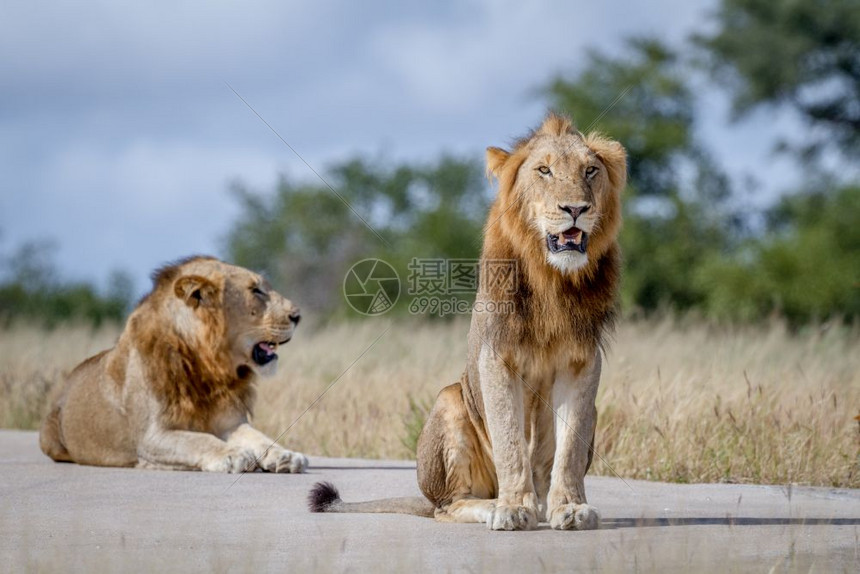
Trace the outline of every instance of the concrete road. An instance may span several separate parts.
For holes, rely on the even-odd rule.
[[[311,514],[304,508],[308,488],[319,479],[335,482],[345,500],[418,495],[413,463],[312,457],[307,475],[247,474],[243,476],[202,473],[96,468],[54,463],[40,453],[35,432],[0,431],[0,571],[180,571],[184,572],[385,571],[539,571],[745,572],[860,572],[860,491],[814,488],[725,485],[677,485],[592,477],[587,478],[588,499],[603,512],[603,529],[589,532],[555,532],[543,525],[535,532],[489,532],[483,525],[438,524],[431,519],[399,515]]]

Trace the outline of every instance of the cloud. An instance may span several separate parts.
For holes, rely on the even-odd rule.
[[[127,3],[11,0],[5,3],[0,32],[0,221],[5,247],[29,238],[57,238],[63,270],[77,277],[102,278],[115,267],[132,270],[142,289],[149,270],[161,262],[194,252],[219,252],[218,240],[230,224],[235,208],[225,192],[228,181],[238,177],[265,189],[282,170],[294,177],[314,177],[224,84],[228,81],[316,169],[350,154],[383,152],[396,159],[428,158],[445,150],[479,156],[486,145],[503,145],[535,123],[545,111],[534,90],[554,73],[577,71],[588,48],[616,50],[628,34],[656,34],[671,41],[683,39],[714,4],[664,0],[646,3],[616,0],[600,3],[484,1],[427,3],[282,2],[271,0],[237,3],[203,1]],[[709,136],[719,141],[721,120],[710,117]]]
[[[16,198],[15,218],[3,222],[10,235],[24,238],[55,237],[61,240],[60,258],[68,274],[81,278],[103,277],[109,269],[131,269],[142,288],[149,269],[185,254],[216,252],[217,239],[227,228],[236,211],[225,190],[229,181],[239,174],[250,184],[259,187],[271,186],[280,167],[275,160],[247,149],[202,147],[186,142],[133,141],[118,149],[86,148],[63,149],[44,160],[43,170],[33,176],[31,187],[41,193],[21,194]]]

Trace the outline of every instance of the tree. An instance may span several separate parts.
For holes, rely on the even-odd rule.
[[[705,308],[711,316],[726,319],[756,320],[777,311],[795,325],[837,317],[860,317],[860,228],[856,225],[860,218],[860,186],[848,186],[785,197],[771,212],[771,233],[748,243],[737,257],[713,257],[697,270],[698,281],[708,286]]]
[[[624,258],[623,303],[626,308],[649,312],[662,308],[701,311],[720,319],[754,321],[778,311],[794,323],[860,314],[860,242],[856,230],[860,215],[858,186],[838,181],[815,187],[815,192],[794,194],[769,212],[769,225],[754,234],[747,228],[725,173],[696,135],[696,98],[691,86],[697,68],[660,42],[652,39],[633,39],[618,57],[591,51],[578,73],[556,77],[542,89],[551,106],[574,117],[582,131],[599,130],[620,141],[629,153],[629,185],[624,198],[625,223],[620,236]],[[393,264],[403,280],[408,276],[407,265],[413,257],[476,258],[490,197],[479,162],[444,157],[432,164],[387,164],[357,159],[333,165],[324,175],[336,191],[316,182],[302,183],[283,178],[273,193],[253,192],[239,185],[234,189],[242,214],[226,238],[228,257],[236,263],[268,272],[278,286],[304,306],[327,311],[346,309],[341,292],[346,270],[363,257],[379,257]],[[727,0],[725,6],[756,5]]]
[[[860,8],[855,0],[723,0],[715,16],[716,32],[695,37],[696,43],[705,49],[708,64],[715,77],[729,86],[734,94],[734,109],[739,116],[759,106],[788,104],[800,113],[812,126],[822,128],[844,153],[856,156],[860,151]],[[819,139],[803,147],[802,151],[809,156],[820,150],[824,139]]]
[[[627,42],[627,52],[619,58],[591,51],[581,72],[572,77],[556,77],[545,90],[552,106],[573,116],[582,130],[597,129],[620,141],[628,151],[628,188],[625,192],[625,224],[620,237],[625,263],[622,297],[626,307],[649,311],[665,305],[686,310],[702,303],[705,292],[690,279],[689,271],[714,251],[731,249],[740,224],[727,201],[730,195],[728,180],[695,137],[695,100],[689,85],[689,67],[669,48],[654,39],[634,39]]]
[[[597,129],[622,142],[628,150],[629,181],[637,195],[664,197],[676,194],[678,185],[678,157],[693,150],[692,126],[694,117],[693,97],[679,68],[677,56],[664,45],[654,39],[634,39],[627,42],[628,57],[613,58],[596,51],[588,52],[584,69],[573,78],[558,76],[545,89],[551,105],[571,115],[581,130]]]
[[[130,277],[125,273],[116,271],[111,275],[110,286],[106,294],[102,294],[91,284],[84,282],[70,282],[61,280],[54,261],[55,246],[53,242],[41,241],[22,244],[10,257],[3,259],[0,286],[0,325],[8,325],[18,320],[36,321],[45,326],[52,327],[65,322],[80,322],[89,323],[96,327],[106,322],[120,322],[130,309],[133,287]]]
[[[790,106],[814,129],[805,133],[801,144],[794,148],[801,158],[814,164],[824,149],[841,151],[844,160],[855,161],[860,153],[860,10],[854,0],[722,0],[714,19],[715,31],[694,37],[714,78],[730,89],[737,118],[759,107]],[[704,306],[712,316],[737,319],[755,319],[777,311],[795,324],[838,316],[860,316],[860,239],[855,228],[860,216],[860,191],[856,183],[846,182],[844,176],[826,178],[817,170],[815,180],[811,178],[769,211],[766,234],[746,241],[734,256],[715,255],[697,270],[698,282],[708,292]]]
[[[407,278],[409,261],[414,257],[476,258],[479,254],[481,229],[490,199],[481,164],[475,161],[443,157],[433,163],[425,165],[404,163],[392,166],[354,158],[326,169],[324,177],[334,190],[321,183],[301,183],[282,177],[273,193],[254,192],[239,184],[233,186],[233,193],[240,205],[240,217],[224,239],[228,259],[237,264],[265,272],[275,284],[304,307],[325,312],[347,312],[341,290],[346,273],[353,264],[365,258],[380,258],[394,266],[403,282]]]

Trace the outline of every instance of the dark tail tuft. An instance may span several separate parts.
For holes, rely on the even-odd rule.
[[[340,501],[340,496],[336,487],[331,482],[317,482],[309,492],[307,500],[309,508],[311,512],[326,512],[335,503]]]

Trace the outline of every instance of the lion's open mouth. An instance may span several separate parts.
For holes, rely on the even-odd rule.
[[[276,352],[279,343],[271,342],[259,342],[252,348],[252,358],[255,363],[260,366],[263,366],[279,358]]]
[[[588,242],[588,233],[574,226],[562,232],[560,235],[552,234],[548,234],[546,239],[547,243],[547,247],[551,253],[557,253],[565,251],[576,251],[585,254]]]

